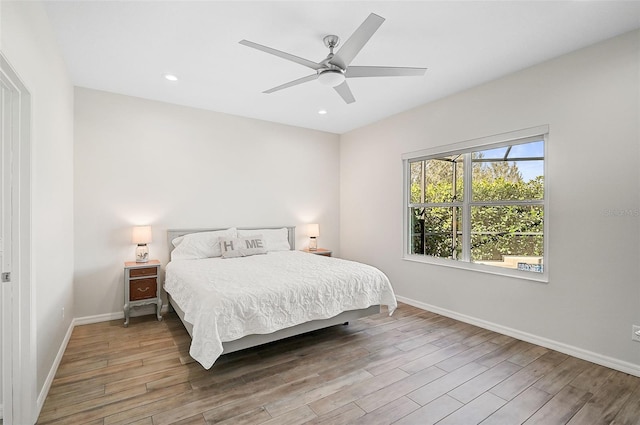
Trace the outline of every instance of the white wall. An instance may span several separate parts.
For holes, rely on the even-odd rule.
[[[42,4],[38,2],[6,2],[2,3],[1,29],[2,51],[31,94],[31,174],[32,278],[34,301],[32,305],[36,325],[32,336],[37,358],[37,371],[36,390],[40,394],[74,315],[73,302],[73,89]],[[66,311],[65,319],[60,315],[63,307]]]
[[[154,242],[150,245],[150,256],[166,264],[168,260],[166,233],[167,228],[292,225],[320,222],[321,234],[318,245],[339,249],[339,139],[337,135],[82,88],[75,88],[75,301],[77,317],[123,312],[123,262],[133,260],[135,247],[131,243],[131,227],[137,224],[152,224]],[[299,249],[308,243],[302,226],[297,231]]]
[[[586,350],[587,357],[594,355],[640,374],[640,344],[631,341],[631,325],[640,323],[639,218],[640,208],[639,141],[639,63],[640,33],[634,32],[590,47],[345,134],[341,139],[341,251],[343,256],[376,265],[388,274],[398,294],[416,302],[570,346],[572,350]],[[402,260],[402,153],[535,126],[550,124],[550,138],[548,146],[549,248],[549,283],[545,284]],[[609,210],[632,211],[631,215],[607,214]]]

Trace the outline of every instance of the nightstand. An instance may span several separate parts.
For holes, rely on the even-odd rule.
[[[160,294],[159,274],[161,263],[157,260],[151,260],[145,263],[129,262],[124,262],[124,313],[125,319],[124,326],[127,327],[129,323],[129,316],[131,308],[144,305],[157,304],[157,316],[158,320],[162,320],[161,312],[162,302]]]
[[[327,249],[319,248],[316,250],[310,250],[307,248],[301,250],[304,252],[318,255],[330,257],[332,256],[332,251]]]

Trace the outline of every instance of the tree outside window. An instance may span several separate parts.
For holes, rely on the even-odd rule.
[[[441,258],[541,273],[544,269],[544,135],[478,149],[470,149],[452,154],[412,159],[408,160],[408,200],[409,254]]]

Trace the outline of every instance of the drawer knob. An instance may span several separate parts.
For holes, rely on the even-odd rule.
[[[145,288],[138,288],[136,289],[140,292],[145,292],[149,290],[151,288],[148,286]]]

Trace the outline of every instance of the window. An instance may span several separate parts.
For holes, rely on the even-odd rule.
[[[544,219],[546,201],[545,194],[545,145],[549,128],[545,126],[453,145],[451,150],[433,149],[404,155],[406,212],[405,217],[405,258],[542,280],[546,280],[546,223]]]

